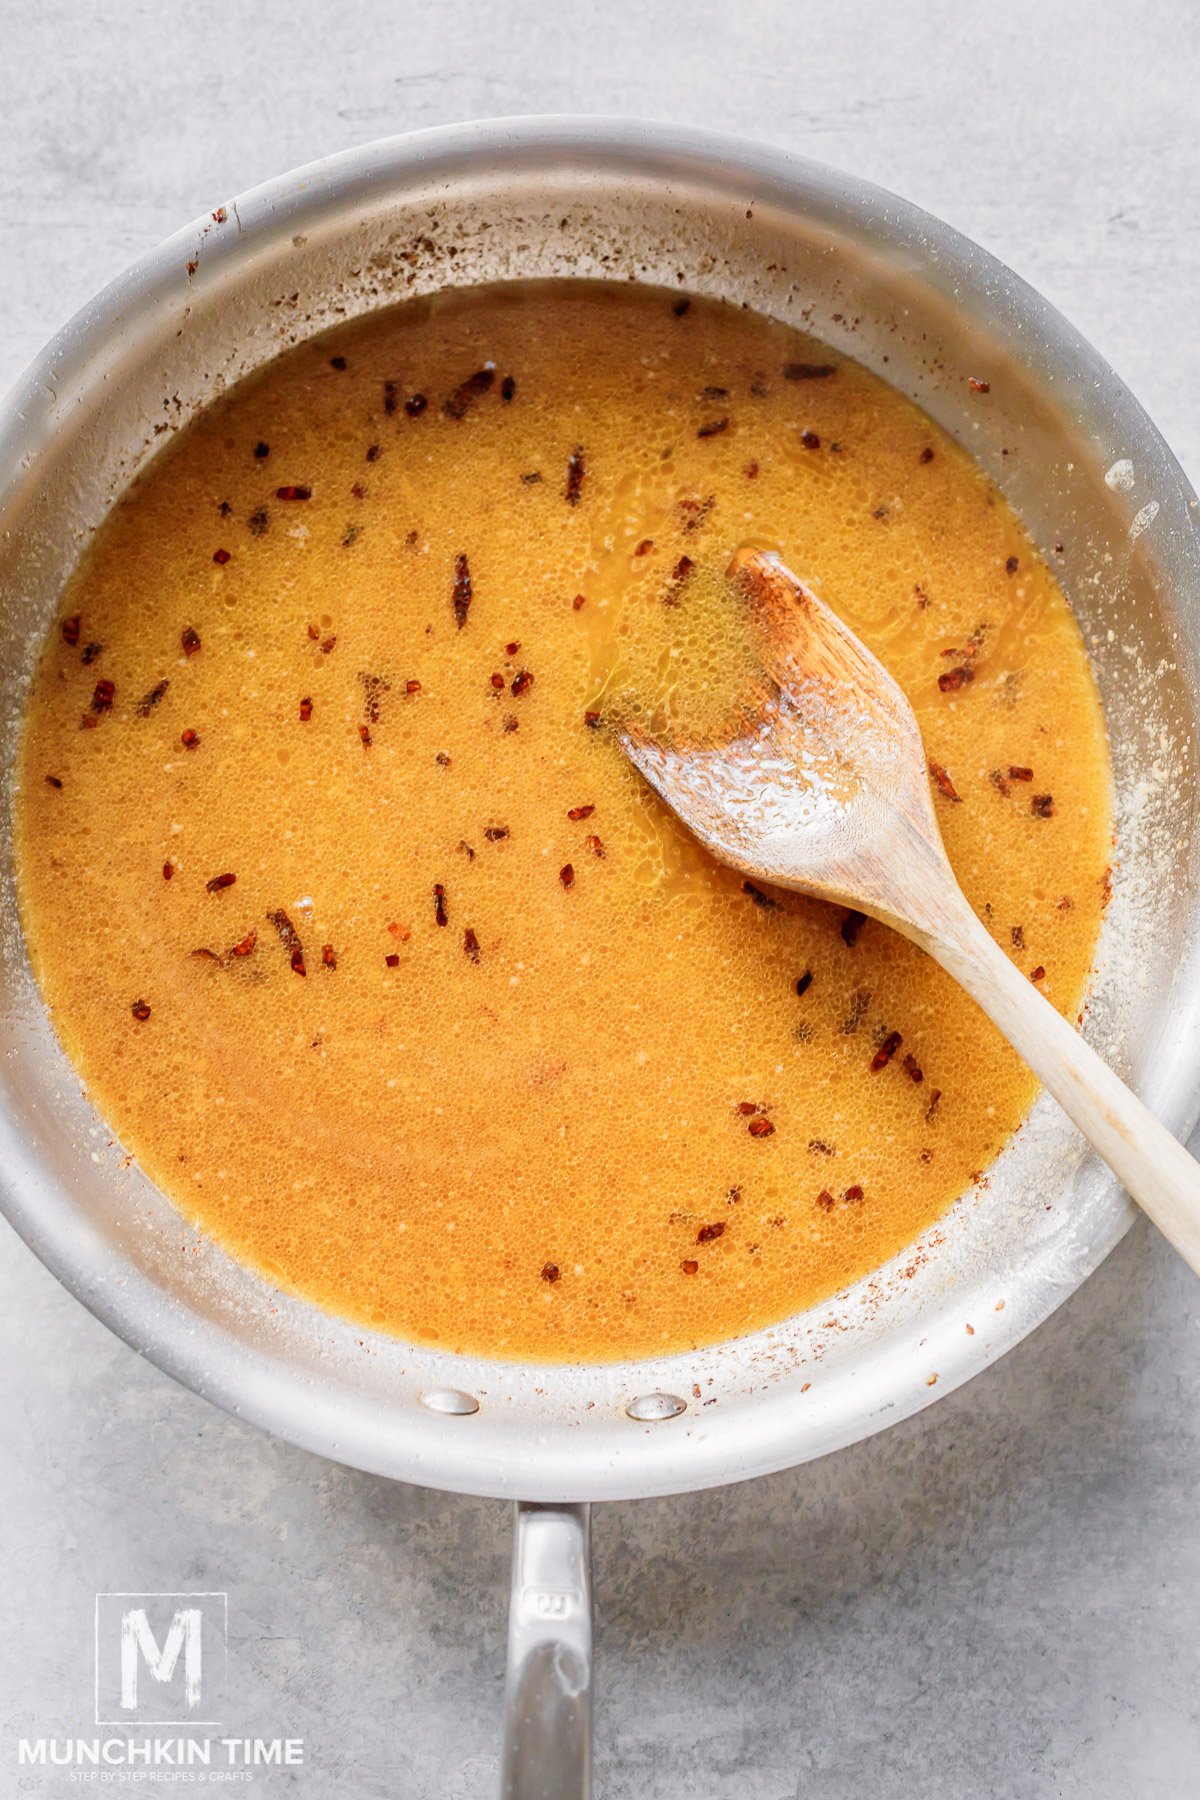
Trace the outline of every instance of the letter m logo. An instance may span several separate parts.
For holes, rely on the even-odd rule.
[[[96,1723],[218,1724],[217,1710],[223,1698],[227,1624],[227,1597],[223,1594],[109,1594],[96,1595]]]
[[[136,1715],[138,1706],[139,1669],[143,1659],[151,1679],[163,1685],[171,1681],[182,1650],[184,1655],[184,1692],[186,1708],[193,1713],[200,1703],[201,1691],[203,1614],[195,1607],[181,1608],[174,1611],[164,1643],[160,1649],[143,1606],[124,1612],[121,1627],[121,1708]]]

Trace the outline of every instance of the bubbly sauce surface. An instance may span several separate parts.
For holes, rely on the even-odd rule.
[[[55,1028],[107,1121],[186,1218],[276,1283],[335,1312],[416,1341],[501,1357],[601,1360],[703,1345],[749,1331],[820,1301],[910,1243],[981,1175],[1032,1103],[1034,1079],[948,976],[888,929],[791,894],[755,888],[711,860],[640,783],[605,729],[605,712],[631,693],[675,709],[718,696],[745,649],[720,573],[740,542],[777,549],[881,658],[912,700],[935,772],[938,819],[967,897],[1014,960],[1072,1018],[1079,1008],[1107,890],[1111,824],[1103,717],[1079,632],[1058,586],[999,493],[922,411],[851,361],[754,314],[653,290],[548,282],[445,295],[354,322],[288,353],[189,424],[108,517],[72,580],[38,670],[23,738],[16,827],[23,924]]]

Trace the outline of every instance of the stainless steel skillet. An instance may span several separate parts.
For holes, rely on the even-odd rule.
[[[619,121],[533,120],[455,127],[367,147],[304,169],[223,205],[138,263],[62,330],[0,409],[0,749],[10,771],[25,682],[63,580],[91,530],[158,444],[213,395],[290,343],[340,318],[443,287],[527,275],[627,278],[719,295],[806,326],[911,393],[995,475],[1060,573],[1088,639],[1112,734],[1117,787],[1114,893],[1086,1030],[1173,1129],[1195,1119],[1200,1019],[1195,821],[1200,550],[1197,504],[1162,439],[1110,370],[1046,303],[977,247],[892,196],[780,152],[699,133]],[[582,1793],[590,1670],[585,1501],[664,1493],[742,1479],[846,1445],[940,1397],[1007,1349],[1072,1291],[1127,1228],[1129,1205],[1047,1101],[987,1176],[920,1245],[831,1303],[751,1338],[693,1355],[587,1369],[494,1364],[369,1336],[281,1294],[201,1241],[111,1142],[47,1026],[16,927],[8,791],[0,815],[0,1186],[7,1215],[56,1274],[117,1333],[193,1389],[308,1449],[396,1478],[533,1502],[518,1514],[510,1679],[512,1792]]]

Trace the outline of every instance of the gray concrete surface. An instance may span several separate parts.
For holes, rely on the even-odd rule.
[[[1200,478],[1200,115],[1200,16],[1188,0],[883,3],[548,0],[360,0],[353,8],[300,0],[0,2],[0,386],[98,285],[172,228],[259,179],[320,154],[395,131],[473,116],[541,111],[622,111],[770,137],[898,189],[984,242],[1056,301],[1121,371]],[[921,1417],[818,1466],[710,1495],[602,1509],[597,1521],[600,1800],[950,1800],[1188,1796],[1200,1790],[1200,1287],[1149,1230],[1140,1226],[1096,1277],[1002,1365]],[[304,1736],[309,1765],[265,1778],[262,1790],[328,1800],[472,1800],[495,1792],[509,1524],[505,1507],[386,1485],[271,1442],[183,1392],[106,1334],[6,1231],[0,1237],[1,1795],[73,1793],[67,1774],[17,1771],[16,1736],[92,1731],[92,1606],[97,1589],[228,1589],[236,1695],[230,1723],[254,1735]]]

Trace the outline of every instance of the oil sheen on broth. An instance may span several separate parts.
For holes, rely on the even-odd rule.
[[[581,284],[515,285],[403,305],[294,348],[185,428],[109,516],[74,577],[37,673],[21,750],[18,844],[24,928],[57,1031],[112,1129],[193,1224],[284,1287],[339,1313],[415,1340],[502,1357],[601,1360],[724,1340],[814,1304],[908,1245],[978,1178],[1032,1103],[1033,1078],[933,961],[884,928],[790,894],[756,890],[710,860],[636,778],[605,728],[605,706],[715,704],[746,648],[720,572],[739,542],[778,549],[884,661],[911,699],[939,778],[935,801],[951,858],[970,901],[1017,964],[1073,1019],[1081,1003],[1107,887],[1110,815],[1103,720],[1081,638],[1058,586],[999,493],[919,409],[855,363],[754,314],[659,292]]]

